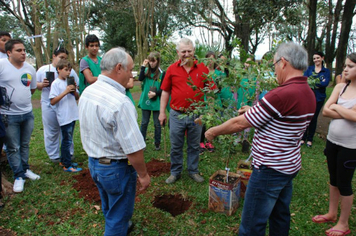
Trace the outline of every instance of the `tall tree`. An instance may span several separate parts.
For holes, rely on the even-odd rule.
[[[329,0],[328,23],[327,21],[326,28],[325,50],[325,61],[327,66],[330,71],[332,71],[333,62],[335,58],[336,52],[336,41],[339,27],[340,19],[342,8],[342,0],[338,0],[335,6],[333,4],[332,0]],[[335,80],[334,83],[336,82]]]
[[[86,17],[83,13],[89,5],[89,0],[62,0],[58,1],[54,0],[26,0],[10,1],[0,0],[0,7],[8,14],[16,18],[20,24],[26,36],[43,35],[43,37],[30,38],[29,41],[33,50],[37,67],[49,62],[54,47],[57,47],[59,38],[64,39],[65,46],[70,53],[69,56],[70,61],[75,65],[78,60],[75,56],[80,56],[79,49],[75,55],[73,52],[73,42],[77,45],[83,45],[82,37],[78,37],[78,34],[85,34],[85,21]],[[76,17],[69,17],[74,15]],[[47,40],[42,40],[44,38]]]
[[[309,64],[312,64],[313,60],[313,54],[310,52],[314,52],[315,48],[315,44],[317,32],[316,27],[317,7],[317,0],[308,0],[307,3],[307,7],[309,11],[309,15],[308,22],[309,22],[308,27],[308,34],[306,44],[306,48],[309,53],[308,56],[309,56],[308,61],[309,59]]]
[[[341,32],[336,55],[336,74],[340,74],[342,72],[345,59],[347,53],[347,49],[349,37],[353,19],[356,13],[354,10],[355,10],[356,0],[346,0],[345,4],[344,5],[344,10],[342,18],[341,28]]]
[[[258,44],[262,42],[262,37],[270,27],[267,26],[276,22],[280,13],[290,8],[294,8],[302,2],[299,0],[236,0],[232,1],[232,6],[230,5],[230,1],[223,0],[187,0],[179,13],[180,13],[179,18],[180,22],[185,22],[189,25],[196,27],[202,27],[212,31],[218,32],[224,39],[226,51],[230,53],[234,47],[233,39],[238,39],[245,50],[252,54],[254,54],[257,48]]]
[[[131,5],[133,10],[136,27],[136,32],[135,36],[139,62],[142,62],[147,55],[149,48],[149,40],[152,40],[152,37],[154,37],[154,14],[155,0],[130,0]]]

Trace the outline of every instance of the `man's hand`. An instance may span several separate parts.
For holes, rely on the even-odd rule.
[[[242,106],[238,111],[239,115],[241,115],[248,111],[251,107],[246,105],[247,106]]]
[[[205,138],[210,142],[214,141],[213,140],[216,136],[214,133],[214,127],[209,129],[205,132]]]
[[[203,125],[202,120],[202,115],[200,116],[194,120],[194,123],[199,125],[202,126]]]
[[[165,113],[160,112],[159,116],[158,120],[159,119],[161,126],[164,126],[167,120],[167,117]]]
[[[149,186],[151,182],[151,179],[149,175],[147,173],[146,175],[142,177],[140,176],[138,176],[138,179],[141,185],[141,188],[138,190],[142,191],[140,190],[146,190]]]

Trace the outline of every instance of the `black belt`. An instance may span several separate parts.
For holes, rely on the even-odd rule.
[[[128,161],[128,159],[112,159],[104,157],[102,158],[100,158],[98,159],[100,164],[110,164],[114,162],[123,162],[127,163]]]
[[[178,110],[176,110],[172,109],[176,112],[182,114],[186,114],[186,112]]]

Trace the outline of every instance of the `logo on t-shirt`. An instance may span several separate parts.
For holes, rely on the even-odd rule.
[[[27,74],[23,74],[21,77],[21,82],[22,82],[24,86],[28,87],[31,83],[32,79],[32,76],[30,74],[26,73]]]

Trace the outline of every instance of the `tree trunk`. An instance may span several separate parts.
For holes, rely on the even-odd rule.
[[[352,20],[354,15],[354,11],[356,3],[356,0],[346,0],[344,7],[344,12],[342,17],[342,21],[340,37],[336,56],[336,75],[341,74],[345,60],[345,59],[347,52],[347,48],[349,37],[350,32],[352,24]]]
[[[316,26],[317,6],[317,0],[309,0],[307,6],[309,10],[309,23],[306,49],[307,49],[308,54],[309,64],[312,64],[313,62],[313,54],[315,49],[316,31]]]
[[[337,31],[339,26],[340,16],[342,8],[342,0],[338,0],[335,8],[335,10],[331,0],[329,0],[329,18],[327,24],[327,29],[325,47],[325,61],[327,65],[327,67],[331,72],[333,68],[332,64],[335,58],[336,53],[335,52],[335,46]],[[335,85],[336,84],[336,80],[334,80],[333,84]],[[334,13],[333,11],[334,8]]]
[[[136,24],[136,36],[137,54],[137,58],[140,64],[146,58],[149,48],[149,38],[153,39],[155,35],[149,35],[154,33],[154,30],[151,31],[149,30],[156,26],[153,24],[154,8],[154,0],[145,1],[141,0],[130,0],[131,5],[133,9],[134,16]]]

